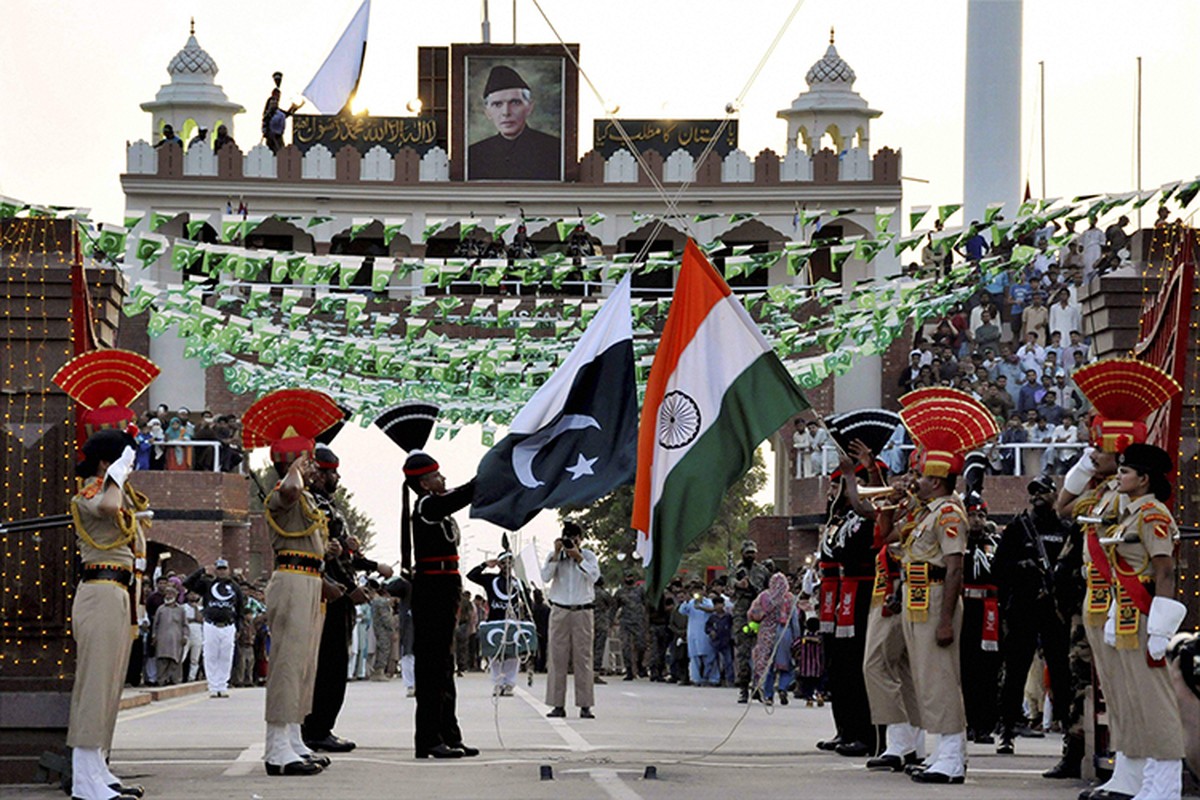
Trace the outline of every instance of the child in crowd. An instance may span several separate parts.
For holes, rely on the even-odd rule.
[[[732,637],[732,616],[726,612],[724,597],[718,594],[712,598],[713,611],[705,623],[705,629],[715,652],[714,658],[715,678],[722,686],[732,686],[734,681]]]
[[[810,615],[805,621],[803,634],[793,643],[793,654],[800,686],[800,692],[808,707],[813,707],[814,701],[820,706],[824,706],[824,657],[821,638],[819,632],[819,618]]]

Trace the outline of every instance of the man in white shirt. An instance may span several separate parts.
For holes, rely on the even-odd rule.
[[[1064,288],[1058,291],[1055,303],[1049,308],[1049,317],[1048,328],[1051,333],[1058,332],[1063,341],[1069,340],[1070,332],[1082,330],[1082,319],[1080,306],[1071,303],[1068,290]]]
[[[800,479],[808,476],[807,468],[812,448],[812,440],[803,420],[796,420],[792,440],[792,445],[795,452],[795,478]]]
[[[1019,360],[1022,370],[1026,371],[1033,370],[1036,374],[1041,374],[1045,359],[1045,351],[1038,343],[1038,334],[1031,330],[1026,336],[1026,342],[1017,350],[1016,354]]]
[[[595,553],[581,546],[584,531],[575,523],[567,520],[563,525],[562,538],[556,539],[554,549],[547,557],[541,568],[542,579],[547,585],[545,596],[551,608],[549,621],[546,702],[552,708],[547,717],[565,717],[566,681],[569,664],[574,670],[575,700],[582,718],[591,719],[594,702],[593,667],[594,625],[593,614],[595,581],[601,576]]]
[[[1046,474],[1053,474],[1056,470],[1060,471],[1072,457],[1081,454],[1081,448],[1073,447],[1066,447],[1062,445],[1074,445],[1078,443],[1078,427],[1072,414],[1068,413],[1063,416],[1059,425],[1055,426],[1050,440],[1055,446],[1048,447],[1043,451],[1042,464],[1042,472]]]

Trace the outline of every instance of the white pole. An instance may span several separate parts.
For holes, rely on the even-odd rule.
[[[1021,153],[1021,108],[1022,0],[969,0],[967,23],[967,53],[965,97],[964,154],[964,220],[981,219],[987,205],[993,202],[1017,203],[1020,197]]]

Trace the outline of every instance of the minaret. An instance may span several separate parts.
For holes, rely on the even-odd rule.
[[[1021,198],[1021,112],[1022,0],[969,0],[967,26],[967,55],[965,88],[964,185],[964,223],[981,218],[987,205],[994,202],[1017,203]]]
[[[214,60],[197,42],[193,20],[190,27],[189,37],[185,45],[172,59],[167,68],[170,79],[169,83],[162,85],[153,101],[142,103],[140,107],[152,115],[152,143],[157,142],[164,124],[171,124],[178,135],[187,143],[198,126],[208,129],[210,142],[215,135],[217,126],[224,123],[234,135],[234,116],[246,111],[240,104],[230,101],[221,87],[214,83],[218,68]]]

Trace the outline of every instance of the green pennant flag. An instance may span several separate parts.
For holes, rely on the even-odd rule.
[[[174,216],[152,211],[148,216],[148,228],[150,232],[157,232],[160,228],[171,220]]]
[[[305,226],[307,230],[319,225],[333,221],[335,217],[327,215],[316,215],[309,218]]]
[[[385,218],[383,222],[383,233],[384,245],[389,247],[393,240],[402,230],[407,221],[407,218]]]
[[[101,224],[99,234],[95,240],[95,248],[101,252],[111,260],[115,260],[117,256],[124,253],[128,232],[124,227]]]
[[[1181,210],[1187,208],[1200,190],[1200,178],[1198,178],[1179,189],[1176,195],[1176,199]]]
[[[839,273],[846,259],[852,255],[856,245],[839,245],[831,248],[831,268],[834,273]]]
[[[580,220],[574,220],[562,219],[555,223],[557,234],[560,241],[566,241]]]
[[[221,225],[221,241],[227,243],[244,238],[246,226],[246,222],[241,219],[223,219]]]
[[[940,222],[945,223],[945,221],[962,207],[962,203],[955,203],[938,206],[938,212],[937,217]]]
[[[759,212],[736,212],[729,215],[729,224],[734,225],[743,221],[755,218],[759,216]]]
[[[189,220],[185,226],[188,239],[196,240],[200,232],[207,223],[207,220],[203,219],[197,219],[195,220]]]
[[[422,241],[426,242],[440,231],[446,225],[447,221],[445,218],[427,218],[425,226],[422,233]]]
[[[136,256],[144,268],[148,268],[150,263],[158,259],[165,251],[168,243],[165,237],[152,234],[144,234],[137,239]]]
[[[132,229],[140,223],[144,217],[144,215],[133,215],[123,217],[123,226],[128,229]],[[37,216],[42,216],[42,214],[37,214]],[[34,214],[30,215],[34,217]]]
[[[395,267],[394,261],[390,259],[386,259],[382,257],[376,257],[373,264],[372,271],[372,289],[374,292],[381,293],[386,291],[393,272]]]
[[[17,213],[27,206],[11,198],[0,196],[0,219],[16,218]]]
[[[995,246],[1003,242],[1015,223],[1007,222],[995,223],[991,230],[992,234],[992,245]]]
[[[1003,209],[1005,204],[1002,202],[996,202],[988,205],[985,210],[984,219],[984,225],[989,225],[993,222]]]
[[[787,272],[789,276],[800,275],[814,250],[814,248],[804,248],[793,251],[787,253]]]
[[[479,221],[475,219],[466,219],[460,220],[459,227],[459,242],[463,241],[470,237],[471,233],[480,227]]]
[[[926,205],[911,207],[909,214],[910,230],[915,230],[920,222],[930,210],[930,206]]]
[[[366,303],[366,298],[361,295],[353,295],[346,298],[344,313],[349,327],[354,328],[358,326],[362,321]]]
[[[884,236],[888,231],[892,219],[896,211],[895,207],[889,207],[881,208],[877,207],[875,210],[874,227],[876,236]]]

